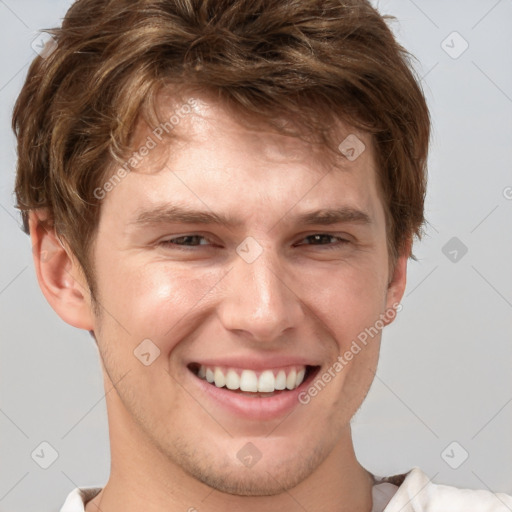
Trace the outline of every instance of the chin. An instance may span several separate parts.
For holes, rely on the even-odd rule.
[[[292,489],[309,475],[299,475],[296,467],[290,466],[285,472],[277,471],[273,467],[270,471],[251,469],[228,471],[224,469],[214,472],[212,467],[208,472],[199,473],[193,476],[203,483],[220,492],[232,495],[251,497],[264,496],[274,496],[282,493],[286,490]]]
[[[238,459],[228,458],[224,455],[210,453],[199,461],[189,457],[180,457],[180,464],[184,470],[197,480],[214,489],[223,493],[240,496],[272,496],[280,494],[295,487],[310,476],[327,457],[329,450],[318,447],[305,447],[299,451],[295,448],[292,452],[282,456],[278,459],[275,454],[262,455],[261,459],[251,467],[244,466]],[[203,460],[216,460],[216,463],[205,466]]]

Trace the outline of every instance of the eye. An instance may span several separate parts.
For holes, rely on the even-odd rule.
[[[326,246],[325,249],[335,249],[342,245],[349,243],[347,239],[337,236],[326,233],[320,233],[316,234],[310,235],[302,239],[305,240],[312,239],[316,243],[306,245],[319,245]],[[340,243],[335,244],[329,243],[329,239],[334,239]],[[317,243],[323,240],[328,243]]]
[[[189,234],[160,241],[159,244],[165,247],[175,248],[179,249],[187,247],[193,247],[209,245],[209,239],[201,235],[195,234]],[[335,249],[350,242],[347,239],[327,233],[320,233],[306,236],[303,240],[310,240],[314,243],[302,244],[297,245],[304,245],[325,246],[325,249]],[[338,243],[329,243],[333,240]]]
[[[189,243],[193,241],[197,242],[199,239],[208,240],[204,236],[198,235],[184,235],[177,237],[160,241],[159,244],[165,246],[174,246],[178,247],[183,246],[188,247],[186,246],[208,245],[203,243],[196,244],[198,243]]]

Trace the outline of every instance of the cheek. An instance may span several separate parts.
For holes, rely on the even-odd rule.
[[[314,313],[313,319],[322,327],[331,332],[338,344],[340,350],[345,350],[360,333],[374,325],[379,316],[384,310],[386,302],[386,288],[385,281],[375,265],[374,270],[368,267],[362,268],[341,264],[338,269],[332,268],[329,272],[323,271],[298,277],[293,288],[303,290],[302,298],[308,307],[306,315],[308,310]]]
[[[135,258],[121,256],[118,261],[97,258],[104,263],[97,271],[99,296],[103,307],[115,321],[109,323],[123,338],[130,337],[135,346],[146,338],[154,340],[163,352],[169,352],[207,318],[224,299],[233,300],[233,293],[244,293],[237,288],[238,280],[230,272],[228,267],[205,267],[159,261],[139,262]],[[385,290],[382,268],[376,262],[361,258],[361,262],[351,263],[342,261],[338,264],[314,264],[283,267],[281,277],[283,284],[282,296],[303,303],[305,321],[314,324],[320,332],[319,339],[326,339],[326,331],[336,342],[340,351],[344,351],[362,330],[374,324],[385,305]]]
[[[99,294],[103,306],[117,321],[117,330],[124,328],[133,340],[148,338],[157,340],[163,351],[173,347],[161,346],[163,342],[170,343],[179,339],[181,333],[185,334],[185,327],[189,318],[203,309],[208,302],[208,295],[225,273],[220,270],[181,268],[163,263],[131,264],[105,265],[102,272],[98,272]]]

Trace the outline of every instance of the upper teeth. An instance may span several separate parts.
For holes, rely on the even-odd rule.
[[[226,387],[231,390],[239,390],[249,392],[272,392],[285,389],[292,390],[296,388],[303,382],[306,370],[305,366],[297,367],[293,367],[286,370],[265,370],[258,375],[255,371],[247,369],[241,370],[237,370],[232,368],[208,367],[201,365],[198,374],[199,378],[206,379],[209,383],[213,383],[218,387]]]

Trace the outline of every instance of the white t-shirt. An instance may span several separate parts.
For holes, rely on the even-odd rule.
[[[372,489],[373,503],[372,512],[512,512],[512,496],[502,493],[496,493],[486,490],[461,489],[451,486],[432,483],[426,475],[420,468],[416,467],[406,473],[389,477],[382,477],[374,476],[374,485]],[[68,496],[60,512],[84,512],[86,503],[91,500],[101,491],[101,487],[89,487],[87,488],[75,488]]]

